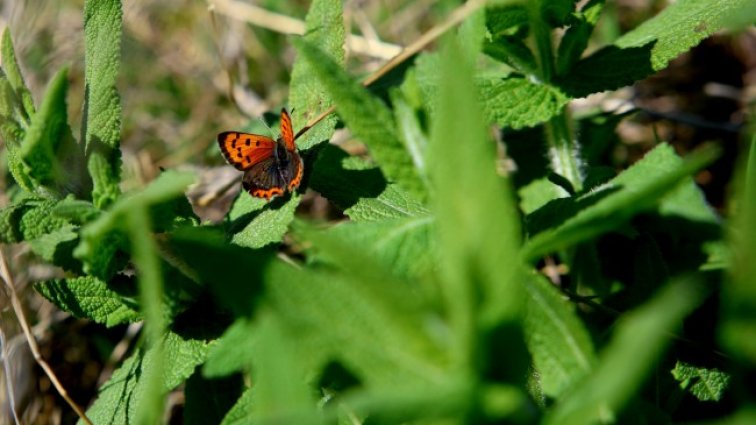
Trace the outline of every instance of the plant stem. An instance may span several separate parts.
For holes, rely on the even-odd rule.
[[[572,132],[566,105],[561,112],[550,119],[546,126],[546,132],[549,157],[552,171],[566,178],[571,184],[575,192],[579,192],[582,188],[583,175],[582,175],[580,153],[577,145],[577,141]],[[555,68],[554,51],[552,43],[552,31],[541,15],[541,1],[531,2],[530,14],[531,30],[534,36],[539,64],[541,82],[550,83],[555,74]]]
[[[546,132],[548,147],[548,153],[552,170],[556,173],[566,178],[571,184],[575,192],[581,191],[583,179],[580,154],[577,142],[570,127],[570,120],[567,112],[566,107],[559,114],[552,117],[546,125]]]

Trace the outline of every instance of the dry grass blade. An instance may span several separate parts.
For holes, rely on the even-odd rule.
[[[8,351],[3,330],[0,327],[0,352],[2,352],[2,361],[4,369],[7,392],[8,402],[14,421],[17,425],[21,423],[16,409],[15,390],[13,383],[13,375],[10,368]]]
[[[15,286],[9,271],[3,250],[0,248],[0,276],[8,289],[12,306],[28,342],[31,351],[37,364],[43,369],[45,373],[51,381],[60,395],[86,424],[93,425],[82,408],[71,399],[68,393],[57,378],[55,374],[46,361],[42,358],[35,338],[32,334],[19,299],[15,291]]]
[[[223,14],[235,19],[243,20],[257,26],[281,33],[297,35],[303,35],[305,31],[305,25],[303,21],[280,14],[249,4],[234,0],[209,0],[209,4],[219,13]],[[375,40],[369,40],[364,37],[350,34],[347,38],[347,48],[353,52],[381,59],[389,59],[401,51],[401,47],[396,45]]]

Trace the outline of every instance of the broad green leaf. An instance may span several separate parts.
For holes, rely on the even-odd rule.
[[[724,16],[724,27],[731,30],[742,30],[752,26],[755,21],[756,23],[756,5],[752,2],[741,8],[731,10],[728,16]]]
[[[2,61],[2,68],[11,86],[20,99],[26,118],[26,122],[34,114],[35,110],[33,99],[31,94],[24,80],[18,65],[12,40],[10,28],[6,27],[3,34],[2,39],[1,55]]]
[[[419,217],[403,218],[366,222],[347,222],[331,227],[328,232],[345,243],[381,264],[394,275],[412,281],[421,281],[428,278],[434,273],[438,258],[434,236],[433,218],[429,215]]]
[[[346,265],[350,270],[329,272],[325,269],[296,269],[287,264],[275,264],[267,281],[269,294],[276,313],[283,319],[287,329],[301,342],[312,366],[328,360],[335,360],[357,376],[365,385],[388,388],[407,387],[422,389],[444,380],[445,356],[436,342],[430,337],[427,325],[435,316],[422,305],[415,290],[395,279],[386,279],[386,271],[360,255]],[[319,234],[316,240],[321,248],[327,247],[332,259],[339,242]],[[356,252],[349,248],[343,248],[342,257]],[[356,263],[363,267],[363,273],[355,272]]]
[[[596,356],[588,333],[580,320],[575,313],[573,305],[549,282],[541,275],[532,275],[525,284],[526,300],[524,331],[529,350],[533,358],[534,366],[537,371],[541,389],[545,395],[557,400],[577,382],[592,371],[596,363]]]
[[[94,219],[100,214],[100,210],[96,209],[91,202],[83,201],[74,198],[74,197],[70,195],[56,204],[51,211],[52,216],[57,217],[76,224],[84,224]]]
[[[654,208],[664,196],[676,189],[683,180],[712,161],[718,155],[714,150],[709,149],[691,154],[685,161],[675,155],[673,150],[669,145],[661,144],[634,165],[607,183],[587,193],[570,198],[556,199],[529,216],[529,232],[532,236],[525,245],[524,258],[532,261],[544,255],[589,239],[616,228],[625,223],[634,215]]]
[[[311,3],[305,22],[305,34],[302,38],[312,44],[317,46],[336,63],[343,67],[344,59],[345,27],[341,0],[316,0]],[[313,78],[314,70],[308,61],[298,58],[294,63],[291,76],[289,103],[292,110],[293,120],[298,127],[303,127],[315,117],[333,105],[326,88],[317,78]],[[332,135],[338,118],[332,114],[304,134],[297,144],[300,149],[306,150],[318,143],[329,140]]]
[[[498,61],[505,63],[521,73],[527,75],[537,75],[537,67],[536,60],[532,52],[525,42],[520,37],[514,36],[501,36],[494,40],[484,42],[483,51],[485,54]]]
[[[498,5],[490,6],[485,9],[485,21],[488,31],[493,39],[501,35],[509,35],[514,27],[515,28],[528,25],[528,13],[527,6],[514,2],[510,2],[513,4]]]
[[[294,218],[294,214],[301,198],[298,193],[293,193],[287,198],[279,198],[269,202],[253,197],[242,191],[234,203],[228,215],[228,230],[231,235],[231,241],[237,245],[250,248],[259,248],[272,243],[280,242],[288,229],[289,225]]]
[[[252,388],[247,388],[226,415],[220,425],[242,425],[249,424],[252,413],[254,402],[254,392]]]
[[[680,387],[688,391],[701,401],[719,401],[722,397],[728,386],[730,379],[730,375],[717,369],[710,369],[694,366],[685,362],[677,361],[675,367],[671,372],[674,377],[679,383]]]
[[[32,240],[67,226],[70,224],[67,221],[61,218],[51,215],[51,211],[57,203],[54,201],[44,200],[36,198],[26,198],[22,204],[29,208],[25,210],[19,221],[19,228],[24,240]]]
[[[23,170],[35,184],[36,191],[43,195],[49,193],[57,197],[69,192],[69,187],[75,192],[81,192],[81,186],[85,184],[83,176],[84,165],[83,154],[80,147],[74,140],[67,122],[67,115],[66,96],[68,86],[67,77],[67,69],[64,68],[55,75],[49,84],[38,112],[32,116],[31,123],[24,137],[19,154],[23,164]]]
[[[472,67],[450,38],[440,60],[440,87],[438,111],[433,117],[428,159],[430,176],[434,186],[432,206],[439,234],[440,248],[440,267],[446,299],[458,350],[471,350],[476,326],[481,322],[486,326],[494,326],[517,317],[521,302],[521,291],[516,280],[521,268],[517,254],[520,242],[520,233],[513,193],[508,182],[497,175],[495,145],[488,137],[485,124],[472,81]],[[472,360],[463,352],[458,354],[461,366]]]
[[[652,300],[638,309],[624,315],[617,326],[612,339],[606,348],[600,353],[598,363],[593,372],[578,383],[558,401],[546,416],[545,424],[586,424],[611,422],[627,403],[637,392],[669,343],[672,334],[679,327],[682,320],[702,301],[703,289],[696,282],[689,280],[682,280],[669,285],[661,290]]]
[[[7,167],[13,178],[18,185],[27,192],[34,193],[35,183],[26,171],[20,154],[21,142],[24,138],[28,124],[28,119],[23,116],[21,100],[8,80],[0,68],[0,132],[7,154]]]
[[[109,327],[141,320],[141,314],[135,309],[134,300],[130,301],[115,291],[105,282],[93,276],[84,276],[75,278],[59,279],[35,283],[35,289],[51,302],[60,308],[79,318],[86,318]]]
[[[444,424],[458,424],[465,423],[465,414],[471,411],[474,394],[474,389],[470,383],[462,380],[457,380],[450,382],[444,382],[422,391],[418,391],[408,388],[399,388],[390,390],[359,391],[345,395],[343,405],[355,414],[357,418],[369,418],[369,422],[392,424],[419,423]],[[514,388],[507,388],[503,391],[499,390],[496,395],[491,391],[479,391],[480,398],[488,405],[480,407],[486,410],[495,403],[514,405],[522,408],[523,398]],[[499,413],[508,407],[499,405],[493,408]],[[489,402],[492,398],[497,398],[494,403]]]
[[[23,205],[16,204],[12,204],[4,208],[0,209],[0,243],[8,244],[20,242],[23,238],[23,234],[21,233],[19,223],[25,209]]]
[[[567,73],[557,79],[556,83],[567,95],[574,98],[585,97],[593,93],[617,89],[631,84],[651,74],[655,71],[652,65],[652,56],[656,40],[649,40],[647,44],[638,46],[619,47],[615,45],[608,46],[575,63]]]
[[[484,106],[483,112],[488,120],[504,127],[517,129],[534,126],[547,121],[554,116],[560,113],[569,100],[558,88],[539,82],[534,82],[527,78],[513,75],[505,78],[485,76],[480,76],[475,79],[475,87]],[[422,90],[427,106],[431,112],[437,111],[439,87],[438,71],[440,64],[439,54],[423,54],[416,61],[418,83]]]
[[[239,371],[244,371],[250,368],[253,354],[259,346],[257,334],[255,331],[257,323],[247,318],[240,318],[235,321],[225,332],[210,349],[207,360],[202,368],[203,376],[210,377],[222,377],[227,376]]]
[[[568,18],[575,9],[575,0],[539,0],[537,3],[540,10],[540,15],[542,19],[552,27],[556,28],[564,26],[567,22]]]
[[[275,251],[245,248],[229,243],[220,231],[206,227],[186,227],[176,230],[170,237],[168,245],[174,254],[174,260],[180,264],[180,268],[192,278],[205,284],[221,304],[239,317],[249,317],[254,312],[262,291],[266,271]]]
[[[152,213],[154,231],[164,231],[171,227],[177,213],[186,203],[184,192],[187,186],[193,182],[194,176],[190,173],[166,171],[144,188],[120,197],[117,202],[91,222],[84,226],[81,231],[81,242],[73,254],[84,263],[84,269],[87,273],[106,279],[112,276],[126,261],[122,253],[127,250],[129,245],[126,233],[125,220],[128,213],[134,209],[149,208]]]
[[[525,127],[531,127],[547,121],[560,112],[569,99],[556,88],[541,83],[537,83],[525,78],[511,77],[504,79],[487,79],[481,78],[476,81],[476,85],[483,100],[486,114],[489,120],[503,126],[517,129]]]
[[[582,8],[576,15],[560,40],[557,55],[556,67],[558,75],[562,75],[568,72],[576,61],[580,59],[581,54],[585,51],[594,28],[598,22],[605,0],[592,0],[585,4]]]
[[[139,348],[116,370],[108,381],[101,386],[96,400],[87,411],[87,416],[97,425],[128,425],[133,423],[140,413],[137,409],[144,406],[144,398],[150,395],[146,392],[147,381],[153,376],[160,380],[161,391],[166,392],[175,388],[185,381],[204,360],[208,349],[208,343],[201,339],[188,338],[170,331],[162,340],[163,354],[162,371],[153,371],[157,354],[155,350]],[[83,425],[83,421],[79,421],[78,425]],[[154,375],[148,376],[148,372]]]
[[[387,183],[380,169],[362,158],[351,157],[339,147],[332,145],[325,145],[315,162],[310,180],[310,186],[343,210],[354,221],[372,221],[395,218],[425,216],[429,211],[413,196],[394,183]]]
[[[336,105],[338,113],[355,136],[367,145],[371,154],[388,178],[397,183],[404,189],[417,196],[422,197],[424,193],[421,180],[413,165],[412,159],[404,147],[398,135],[392,114],[388,107],[380,100],[346,74],[339,64],[335,62],[317,46],[297,39],[295,44],[303,58],[309,62],[315,78],[319,79]]]
[[[525,214],[529,214],[537,210],[549,202],[555,199],[564,197],[568,195],[566,191],[545,178],[535,180],[522,188],[518,192],[520,200],[520,208]]]
[[[315,424],[320,423],[316,406],[311,389],[307,386],[303,357],[296,341],[274,317],[264,315],[259,318],[258,334],[259,344],[253,355],[253,374],[255,378],[254,393],[254,403],[250,423],[278,423]]]
[[[592,93],[615,89],[632,83],[666,67],[669,61],[688,50],[726,25],[728,17],[744,9],[750,0],[682,0],[674,3],[658,14],[618,39],[611,45],[576,63],[572,70],[560,79],[561,85],[570,96],[582,97]]]
[[[756,137],[752,137],[748,155],[736,176],[736,208],[733,219],[733,226],[728,235],[732,253],[731,275],[723,289],[722,302],[724,313],[724,319],[720,327],[720,338],[730,354],[739,361],[751,366],[756,364],[756,297],[756,240],[753,236],[756,232]]]
[[[241,376],[237,375],[226,378],[216,379],[207,379],[202,376],[199,367],[194,374],[188,379],[184,390],[185,400],[183,413],[184,425],[196,425],[219,424],[243,391],[243,381]]]
[[[120,193],[119,187],[121,166],[120,149],[121,111],[120,99],[117,89],[117,80],[120,63],[121,45],[122,11],[120,0],[86,0],[84,4],[85,66],[85,99],[82,132],[87,158],[87,166],[93,183],[92,198],[95,206],[102,209],[116,200]]]
[[[34,252],[46,261],[61,267],[65,270],[75,272],[80,272],[82,266],[80,262],[73,257],[73,251],[78,243],[78,238],[77,227],[70,225],[66,225],[50,232],[29,240],[29,245]]]

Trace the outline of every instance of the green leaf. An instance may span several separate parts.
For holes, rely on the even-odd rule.
[[[129,302],[118,293],[111,289],[107,283],[93,276],[86,276],[77,278],[59,279],[35,283],[35,289],[46,298],[61,309],[70,313],[76,317],[89,319],[106,326],[111,327],[125,323],[131,323],[141,320],[141,315],[135,308],[133,300]]]
[[[716,151],[708,149],[693,153],[684,161],[677,157],[669,145],[661,144],[634,165],[604,185],[589,192],[575,197],[559,199],[551,202],[528,217],[531,238],[525,245],[523,255],[532,262],[541,256],[589,239],[616,228],[627,222],[632,216],[655,207],[663,197],[677,188],[680,182],[712,161],[717,155]]]
[[[413,165],[411,156],[406,151],[398,135],[391,111],[385,104],[345,73],[343,69],[318,47],[302,40],[296,40],[295,45],[304,59],[310,63],[315,77],[319,79],[337,106],[337,111],[353,134],[367,145],[372,157],[376,160],[387,177],[414,195],[422,197],[424,193],[421,180]]]
[[[305,34],[302,38],[309,43],[316,45],[338,65],[343,66],[344,60],[345,28],[341,0],[316,0],[311,3],[305,22]],[[303,126],[308,123],[315,117],[333,105],[325,85],[316,78],[312,78],[315,71],[308,61],[298,57],[293,66],[290,85],[290,105],[292,109],[293,121]],[[332,114],[307,132],[298,142],[299,148],[304,150],[310,148],[316,144],[330,139],[336,126],[337,117]]]
[[[0,209],[0,243],[10,244],[19,242],[24,239],[19,227],[20,220],[25,208],[23,205],[17,204],[12,204],[4,208]]]
[[[16,57],[11,35],[10,28],[6,27],[3,34],[2,39],[1,55],[3,68],[2,68],[11,86],[20,99],[27,122],[30,117],[34,115],[35,109],[33,99],[31,93],[27,87],[19,68]]]
[[[726,25],[728,16],[744,9],[750,0],[686,0],[675,2],[658,14],[618,39],[611,45],[576,63],[572,70],[560,79],[561,85],[570,96],[583,97],[592,93],[615,89],[632,83],[666,67],[669,61],[688,50]]]
[[[567,195],[566,191],[546,178],[542,178],[533,181],[519,190],[518,193],[520,200],[520,208],[525,214],[529,214],[537,210],[549,202],[555,199],[561,198]]]
[[[92,198],[95,206],[101,209],[114,202],[119,195],[120,171],[121,164],[120,153],[121,107],[117,87],[117,80],[120,63],[122,12],[120,0],[86,0],[84,6],[85,62],[85,99],[82,131],[87,159],[87,166],[93,182]]]
[[[525,127],[531,127],[547,121],[560,112],[569,99],[556,88],[543,84],[533,82],[529,79],[517,77],[512,77],[504,79],[477,79],[476,85],[484,102],[485,111],[488,119],[502,126],[517,129]]]
[[[296,269],[287,264],[274,264],[266,282],[273,307],[287,328],[304,347],[299,351],[308,353],[308,361],[314,366],[333,358],[354,374],[366,385],[386,388],[407,387],[421,389],[443,380],[445,355],[430,334],[427,324],[435,315],[424,307],[417,293],[401,282],[387,276],[387,272],[361,255],[355,255],[351,261],[346,261],[347,270],[329,272],[323,269]],[[322,234],[315,234],[319,247],[328,249],[331,258],[336,257],[339,241]],[[343,248],[339,264],[345,264],[343,257],[359,251]]]
[[[598,364],[593,373],[586,377],[563,396],[547,414],[545,424],[579,424],[604,423],[612,421],[643,384],[647,376],[669,343],[671,335],[683,320],[703,299],[703,289],[695,281],[683,280],[666,286],[649,302],[638,309],[624,315],[617,327],[610,343],[600,354]]]
[[[240,318],[235,321],[225,332],[210,349],[207,361],[203,366],[203,375],[207,377],[222,377],[230,375],[236,372],[246,370],[250,368],[253,354],[259,346],[257,335],[255,331],[257,323],[247,318]]]
[[[720,328],[720,338],[731,356],[749,366],[756,365],[756,318],[754,314],[756,308],[756,240],[753,236],[756,232],[756,137],[752,137],[747,158],[739,168],[735,181],[736,194],[735,199],[737,207],[733,214],[733,226],[728,235],[732,253],[731,277],[723,287],[723,299],[724,319]]]
[[[575,0],[539,0],[539,5],[541,18],[551,26],[555,28],[564,26],[567,22],[568,18],[575,9]]]
[[[243,389],[243,381],[240,375],[219,379],[207,379],[202,376],[199,369],[188,379],[184,391],[185,399],[183,415],[185,425],[219,424],[239,397]]]
[[[255,390],[254,407],[252,411],[251,423],[267,423],[271,422],[282,423],[310,424],[319,423],[318,413],[312,391],[306,386],[304,360],[295,338],[286,333],[285,328],[276,320],[275,316],[264,316],[258,319],[258,333],[259,344],[257,350],[253,353],[254,361]]]
[[[433,275],[435,267],[438,262],[438,257],[435,246],[433,219],[431,216],[391,219],[359,223],[355,222],[347,222],[331,227],[327,232],[340,240],[344,245],[353,247],[379,264],[386,270],[390,270],[393,275],[412,281],[421,281]]]
[[[91,202],[83,201],[74,198],[74,197],[70,195],[57,203],[52,209],[51,214],[55,217],[63,219],[69,222],[81,225],[93,220],[100,214],[100,210],[96,209]]]
[[[81,272],[81,263],[73,257],[73,251],[78,243],[78,237],[77,228],[72,225],[67,225],[33,239],[29,240],[29,245],[34,252],[48,262],[59,266],[68,271]]]
[[[206,284],[222,305],[230,309],[238,317],[249,317],[255,310],[265,279],[266,270],[274,255],[272,250],[254,250],[230,244],[221,232],[207,227],[186,227],[173,232],[169,241],[170,248],[174,252],[176,260],[182,262],[182,269],[188,270],[191,277]]]
[[[711,369],[696,367],[685,362],[677,361],[675,367],[671,372],[674,377],[679,383],[680,387],[688,391],[701,401],[719,401],[728,387],[730,379],[730,375],[717,369]]]
[[[288,198],[277,198],[270,202],[250,196],[243,191],[234,203],[227,217],[229,231],[233,243],[242,247],[259,248],[272,243],[280,242],[288,229],[289,225],[294,218],[294,214],[301,198],[298,193],[294,193]]]
[[[133,261],[138,274],[138,281],[140,303],[145,320],[145,335],[148,349],[154,352],[154,361],[143,369],[145,383],[144,388],[145,396],[137,406],[137,422],[149,424],[158,423],[164,408],[165,398],[160,375],[163,371],[164,359],[164,350],[162,336],[164,335],[167,321],[164,314],[163,299],[164,292],[160,264],[156,244],[151,234],[152,226],[146,205],[129,209],[126,213],[125,219],[128,230],[128,236],[131,244]]]
[[[578,61],[588,45],[591,34],[601,15],[605,0],[592,0],[585,4],[582,8],[564,34],[560,41],[558,49],[556,65],[558,75],[563,75],[569,71],[576,61]]]
[[[143,400],[149,395],[146,391],[147,382],[152,375],[160,380],[161,391],[168,392],[183,383],[205,359],[208,347],[208,343],[201,339],[191,339],[170,331],[163,339],[162,345],[164,354],[161,371],[153,371],[152,368],[156,361],[158,352],[152,349],[139,348],[116,370],[108,381],[101,386],[96,400],[87,411],[87,416],[97,425],[127,425],[132,423],[139,415],[138,407],[144,406]],[[79,421],[78,425],[83,425],[83,421]],[[155,374],[148,376],[148,372]]]
[[[177,212],[186,202],[184,195],[185,188],[195,180],[192,173],[169,171],[164,172],[144,189],[124,195],[109,209],[82,228],[80,243],[73,254],[82,261],[86,272],[107,280],[126,262],[122,253],[127,250],[129,245],[126,235],[125,218],[130,211],[143,208],[151,208],[154,231],[164,231],[171,227]]]
[[[66,97],[68,85],[67,80],[68,70],[64,68],[55,75],[49,84],[38,112],[32,117],[30,125],[23,140],[20,151],[20,155],[24,171],[34,183],[36,191],[43,195],[50,192],[56,196],[64,195],[70,189],[81,189],[84,184],[83,172],[84,168],[83,152],[78,144],[74,140],[67,122],[67,114]]]
[[[497,175],[495,144],[489,139],[472,80],[472,67],[460,53],[452,40],[442,54],[440,64],[440,88],[438,112],[433,117],[428,159],[430,176],[434,186],[432,206],[438,228],[440,245],[440,272],[443,277],[444,295],[449,306],[453,331],[462,350],[468,350],[475,321],[480,320],[486,327],[516,318],[521,305],[521,292],[517,278],[521,270],[518,254],[520,233],[513,193],[507,181]]]
[[[656,40],[649,40],[646,44],[639,46],[620,47],[613,45],[604,48],[583,59],[576,62],[568,72],[556,80],[557,85],[569,96],[575,98],[585,97],[593,93],[617,89],[631,84],[651,74],[655,71],[652,65],[652,56]]]
[[[530,49],[520,37],[514,36],[501,36],[494,40],[484,42],[483,51],[489,56],[512,67],[521,73],[527,75],[536,75],[538,71],[535,57]]]
[[[23,236],[23,240],[32,240],[70,225],[66,220],[51,215],[51,211],[57,203],[55,201],[45,200],[37,198],[26,198],[23,203],[26,208],[19,222],[19,228],[20,232]]]
[[[220,425],[242,425],[249,424],[254,404],[254,392],[252,388],[247,388],[226,415]]]
[[[596,356],[588,333],[574,311],[574,306],[549,282],[541,275],[532,275],[525,286],[527,297],[524,330],[529,350],[532,354],[541,389],[546,396],[558,399],[577,382],[592,371],[596,363]]]
[[[354,221],[373,221],[386,219],[428,215],[428,211],[423,204],[396,184],[386,182],[381,170],[362,158],[351,157],[342,149],[333,145],[326,145],[320,151],[310,178],[310,186],[343,210]]]

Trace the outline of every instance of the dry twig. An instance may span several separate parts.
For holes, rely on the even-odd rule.
[[[60,395],[86,424],[93,425],[82,408],[71,399],[67,391],[62,385],[49,365],[41,356],[35,337],[31,332],[19,299],[15,291],[15,286],[9,271],[3,250],[0,247],[0,276],[8,289],[11,303],[23,331],[26,337],[28,344],[36,362],[44,371],[53,384]]]
[[[218,12],[235,19],[243,20],[257,26],[277,32],[286,34],[301,35],[305,34],[305,25],[303,21],[270,11],[250,4],[235,0],[209,0],[210,5]],[[387,59],[393,57],[401,50],[400,46],[375,40],[370,40],[360,36],[348,34],[346,42],[349,50],[362,54],[382,59]]]
[[[16,410],[15,391],[13,384],[13,376],[9,362],[9,354],[5,340],[5,335],[2,329],[0,327],[0,350],[2,353],[2,359],[4,370],[8,397],[8,401],[14,420],[17,425],[21,424],[18,414]]]

